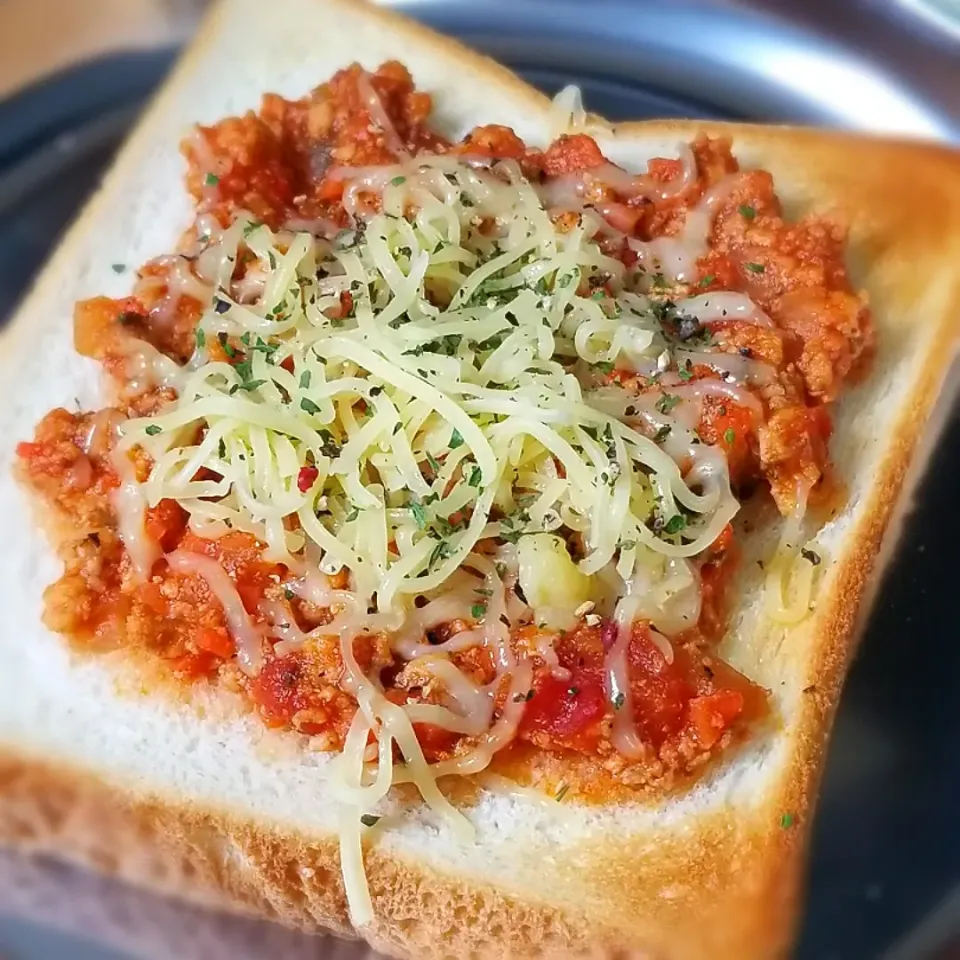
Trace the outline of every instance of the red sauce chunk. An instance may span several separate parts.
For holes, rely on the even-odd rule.
[[[646,624],[637,623],[626,655],[635,722],[643,740],[658,750],[666,744],[675,750],[681,743],[709,750],[747,712],[754,718],[763,710],[763,691],[728,666],[689,647],[678,646],[673,649],[672,661],[668,663],[659,647],[652,642]],[[613,718],[614,708],[605,689],[605,650],[600,626],[582,627],[564,636],[556,645],[560,665],[569,675],[561,678],[547,668],[539,671],[521,726],[522,735],[543,748],[552,745],[588,752],[597,750]]]

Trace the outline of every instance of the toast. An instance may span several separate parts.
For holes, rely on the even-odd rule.
[[[650,803],[558,804],[529,790],[485,781],[469,808],[477,839],[457,842],[421,806],[401,803],[364,855],[375,919],[360,931],[352,926],[342,881],[328,758],[302,750],[294,738],[268,732],[213,689],[186,703],[153,692],[122,658],[77,656],[40,624],[41,594],[59,568],[12,473],[12,447],[52,405],[95,407],[102,396],[97,367],[73,352],[69,321],[75,300],[98,293],[123,297],[129,283],[111,265],[139,263],[166,250],[191,219],[176,145],[190,125],[252,108],[267,89],[294,96],[355,59],[368,68],[398,56],[435,100],[434,124],[455,138],[483,121],[510,125],[529,144],[550,140],[550,101],[499,66],[392,14],[341,0],[289,0],[280,14],[250,0],[227,0],[215,10],[6,330],[0,362],[8,392],[0,457],[0,499],[7,517],[7,569],[2,588],[4,670],[0,674],[0,841],[85,862],[143,886],[302,928],[358,937],[393,956],[770,958],[788,950],[798,910],[804,852],[828,732],[878,553],[916,445],[941,390],[960,327],[960,279],[953,268],[960,253],[960,158],[936,145],[876,141],[808,130],[672,121],[597,127],[596,139],[610,160],[636,170],[702,131],[731,136],[740,164],[770,170],[787,211],[831,210],[849,224],[849,259],[854,282],[868,293],[877,331],[877,355],[868,374],[839,404],[830,454],[847,497],[817,537],[828,559],[813,613],[794,628],[779,627],[764,616],[762,562],[780,536],[780,522],[765,522],[745,539],[734,614],[720,652],[739,670],[769,690],[779,725],[758,735],[691,789]]]

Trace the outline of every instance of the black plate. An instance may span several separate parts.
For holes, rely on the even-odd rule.
[[[945,545],[960,542],[960,515],[955,507],[955,479],[960,473],[960,421],[950,420],[917,499],[918,504],[881,589],[859,655],[850,674],[835,727],[814,834],[808,907],[797,954],[803,960],[858,960],[933,957],[956,928],[960,867],[960,832],[956,825],[960,790],[960,718],[954,689],[960,672],[960,636],[952,604],[953,566]],[[0,106],[0,317],[6,315],[83,197],[90,192],[146,94],[159,79],[172,56],[167,53],[108,59],[71,72]],[[640,7],[611,56],[585,61],[592,35],[573,38],[561,15],[531,44],[522,35],[494,29],[492,5],[402,4],[444,30],[463,33],[470,42],[495,53],[549,93],[572,81],[582,84],[589,107],[614,118],[674,115],[814,119],[841,124],[845,119],[842,91],[830,105],[775,98],[771,85],[734,97],[744,73],[729,65],[722,84],[679,82],[675,71],[661,70],[656,85],[637,63],[637,39],[632,66],[623,58],[638,30]],[[956,134],[950,122],[919,104],[916,123],[941,122],[944,137]],[[732,25],[748,29],[729,14],[714,21],[733,38]],[[661,9],[653,27],[673,36]],[[718,71],[734,56],[728,51],[713,61]],[[788,32],[780,40],[788,50],[800,35]],[[27,953],[23,956],[62,956],[60,950]],[[676,8],[673,15],[690,19],[690,8]],[[772,30],[768,21],[757,21],[752,29]],[[568,11],[568,3],[550,9]]]

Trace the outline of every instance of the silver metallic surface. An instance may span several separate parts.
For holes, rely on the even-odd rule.
[[[927,29],[937,32],[954,41],[960,41],[960,4],[955,0],[898,0],[899,4],[907,14],[916,18],[924,24]]]
[[[695,4],[668,0],[382,0],[504,60],[549,90],[578,80],[600,109],[612,116],[693,115],[808,123],[960,141],[960,43],[945,24],[919,11],[960,0],[717,0]],[[889,960],[918,960],[956,926],[956,900],[936,885],[957,869],[947,836],[901,844],[872,859],[881,866],[858,891],[831,857],[854,859],[847,838],[855,832],[864,845],[855,858],[866,861],[902,828],[879,801],[862,805],[863,787],[912,779],[915,796],[929,798],[917,768],[898,765],[905,738],[903,716],[882,716],[873,703],[897,695],[882,683],[889,672],[898,677],[921,657],[901,665],[894,650],[896,668],[848,683],[845,703],[854,725],[839,723],[831,751],[836,760],[827,774],[818,842],[814,849],[815,887],[799,955],[802,960],[873,960],[891,942]],[[54,864],[23,862],[0,854],[0,953],[8,960],[118,960],[121,956],[146,960],[370,960],[366,949],[299,935],[261,922],[231,919],[178,905]],[[44,172],[31,155],[28,178],[7,178],[0,192],[0,222],[11,223],[13,205]],[[942,858],[940,875],[931,870],[910,872],[911,863]],[[74,162],[57,181],[82,180],[88,174]],[[937,595],[936,584],[908,584],[910,593]],[[958,784],[937,778],[935,788],[948,795]],[[947,905],[919,923],[938,899]],[[96,139],[97,128],[84,129],[83,137]],[[103,952],[83,939],[104,943]],[[29,223],[37,225],[31,200]]]
[[[936,71],[941,53],[901,30],[897,56],[873,56],[864,48],[871,38],[879,45],[889,46],[890,25],[877,13],[839,2],[692,3],[645,0],[484,0],[381,0],[512,64],[548,69],[562,63],[565,74],[614,79],[688,98],[706,105],[711,112],[762,120],[807,123],[960,142],[960,97],[952,96],[958,76],[956,60],[951,71]],[[827,32],[839,29],[853,38],[849,45],[830,39]],[[924,72],[922,82],[905,79]]]

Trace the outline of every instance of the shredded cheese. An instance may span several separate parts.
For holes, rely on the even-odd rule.
[[[766,614],[771,620],[784,626],[793,626],[805,619],[810,614],[818,581],[818,570],[824,557],[823,549],[817,544],[805,538],[803,531],[803,522],[809,490],[802,485],[798,491],[797,506],[792,514],[787,518],[774,554],[766,563],[765,592],[764,597]]]
[[[178,401],[158,415],[124,424],[122,445],[141,445],[156,462],[145,488],[150,504],[172,497],[186,509],[196,532],[208,535],[227,528],[249,530],[268,545],[270,557],[297,569],[305,546],[317,547],[326,574],[349,568],[359,593],[385,611],[403,607],[403,597],[434,589],[447,580],[481,538],[539,532],[559,517],[583,532],[587,550],[580,569],[590,575],[614,559],[619,540],[639,539],[656,552],[691,557],[708,545],[737,508],[724,476],[712,472],[702,492],[691,491],[676,461],[643,432],[600,410],[584,388],[583,367],[612,361],[625,366],[660,355],[667,346],[648,297],[599,251],[584,223],[565,233],[553,226],[536,194],[511,163],[493,171],[476,170],[451,158],[420,159],[383,188],[383,209],[329,244],[304,233],[283,237],[248,222],[242,229],[267,281],[257,302],[242,303],[222,288],[201,322],[197,363],[180,377]],[[691,512],[682,537],[663,536],[651,527],[651,492],[672,512]],[[209,359],[209,343],[219,337],[247,355],[240,365]],[[537,524],[516,502],[520,474],[528,489],[538,489]],[[317,471],[308,489],[298,488],[304,467]],[[220,480],[194,480],[200,466],[219,476]],[[610,274],[599,297],[591,283]],[[416,203],[415,216],[397,214]]]
[[[206,304],[191,362],[175,370],[146,351],[134,354],[140,383],[174,385],[179,397],[154,415],[123,423],[116,456],[130,467],[129,452],[139,446],[151,456],[154,467],[142,485],[126,470],[118,500],[122,536],[142,578],[156,549],[143,531],[143,509],[168,498],[180,503],[200,537],[246,530],[266,545],[266,557],[291,570],[290,591],[332,611],[333,621],[307,634],[294,625],[283,601],[267,600],[255,625],[217,561],[180,552],[166,558],[175,571],[202,576],[223,604],[243,671],[257,673],[268,640],[280,654],[298,651],[316,634],[339,636],[346,688],[360,705],[336,768],[341,815],[341,857],[353,921],[369,923],[373,908],[363,879],[361,821],[396,782],[414,782],[429,807],[463,837],[473,828],[436,785],[440,775],[480,773],[517,732],[532,680],[532,662],[513,653],[507,624],[533,613],[558,626],[577,618],[592,590],[620,595],[615,614],[619,632],[607,659],[608,694],[616,709],[614,742],[629,757],[641,751],[630,708],[626,664],[630,625],[637,616],[656,618],[664,657],[673,657],[669,637],[697,622],[700,584],[689,560],[711,545],[738,509],[722,452],[699,441],[694,432],[704,394],[719,391],[749,406],[757,400],[737,382],[762,382],[763,371],[712,353],[705,360],[730,365],[724,381],[672,386],[669,406],[655,393],[635,397],[601,381],[611,365],[640,373],[664,369],[678,356],[662,330],[648,276],[605,254],[597,241],[610,230],[582,201],[587,182],[567,185],[577,222],[551,216],[561,195],[533,187],[515,162],[423,155],[388,167],[337,171],[353,226],[332,236],[325,222],[315,232],[274,231],[244,215],[224,230],[213,223],[198,247],[194,273],[176,286]],[[352,651],[358,635],[390,633],[394,652],[443,692],[439,702],[398,705],[385,698],[378,677],[365,675]],[[725,183],[691,213],[685,235],[636,249],[640,258],[683,278],[702,250]],[[470,748],[449,760],[429,765],[413,731],[419,721],[473,737]],[[705,323],[727,312],[762,325],[766,317],[740,294],[715,294],[678,303]],[[460,674],[448,655],[482,642],[493,654],[498,678],[480,689]],[[696,170],[686,149],[683,178],[669,188],[612,168],[632,192],[682,190]],[[388,141],[396,137],[369,82],[360,88],[372,117]],[[455,620],[464,625],[438,646],[425,641],[430,626]],[[493,695],[507,677],[509,695],[497,715]],[[334,591],[326,578],[346,570],[350,586]],[[575,538],[582,547],[575,569],[565,546]],[[240,248],[249,261],[242,277],[232,277]],[[484,543],[502,543],[493,557]]]

